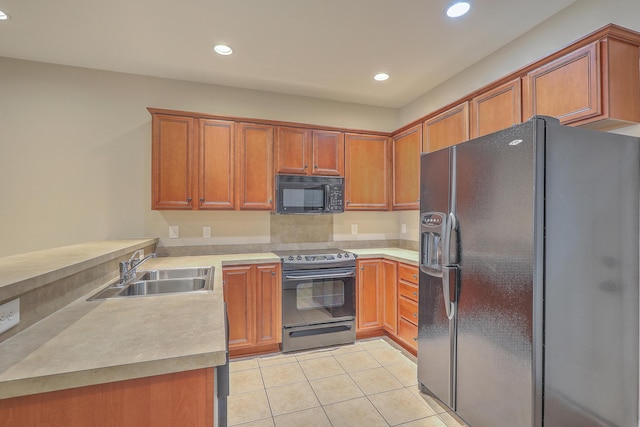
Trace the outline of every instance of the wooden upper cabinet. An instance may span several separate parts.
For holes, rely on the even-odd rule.
[[[194,140],[194,118],[157,114],[153,114],[152,122],[152,209],[192,209],[193,203],[193,174],[194,158],[193,154]]]
[[[527,74],[523,81],[523,119],[527,120],[534,115],[546,115],[558,118],[564,124],[583,125],[588,123],[591,128],[607,129],[620,126],[620,123],[633,122],[640,122],[640,74],[638,68],[640,53],[638,45],[611,37],[607,37],[584,46],[541,66]]]
[[[283,127],[277,127],[276,154],[276,173],[306,175],[310,173],[309,162],[310,155],[309,151],[310,147],[311,131],[306,129]]]
[[[389,210],[389,183],[390,179],[388,139],[382,136],[355,134],[346,134],[345,139],[345,210]]]
[[[234,177],[235,173],[234,161],[235,133],[235,122],[209,119],[200,119],[198,136],[199,142],[198,209],[234,209],[235,205]]]
[[[276,143],[276,173],[304,175],[344,176],[344,134],[340,132],[326,131],[286,127],[278,127]]]
[[[545,115],[558,118],[563,123],[575,121],[597,116],[601,114],[600,92],[601,88],[598,61],[598,42],[594,42],[570,53],[550,63],[544,65],[528,73],[524,80],[524,91],[523,95],[525,120],[535,115]]]
[[[472,99],[470,109],[470,137],[474,138],[504,129],[522,122],[521,95],[521,79],[518,78],[478,95]]]
[[[312,137],[312,147],[311,154],[312,174],[326,176],[344,176],[344,155],[345,147],[344,142],[345,138],[343,132],[313,130]]]
[[[422,129],[421,125],[417,125],[404,132],[393,137],[392,140],[392,175],[393,179],[392,194],[392,208],[395,210],[408,209],[419,209],[420,154],[420,148],[422,140]]]
[[[237,158],[237,182],[238,208],[250,210],[274,210],[274,176],[273,145],[274,127],[269,125],[246,123],[238,123],[237,147],[238,151]]]
[[[431,152],[469,140],[469,103],[466,101],[424,121],[423,127],[423,143],[422,150],[425,152]]]

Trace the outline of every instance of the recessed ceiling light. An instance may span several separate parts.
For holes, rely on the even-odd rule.
[[[466,2],[456,2],[449,7],[446,12],[447,16],[454,18],[459,17],[467,13],[470,9],[470,3]]]
[[[233,51],[231,47],[227,45],[219,44],[214,47],[214,51],[219,54],[222,55],[230,55],[234,52]]]
[[[5,11],[0,10],[0,21],[7,20],[9,19],[9,15],[4,12]]]
[[[378,73],[372,78],[377,81],[384,81],[388,79],[389,79],[390,76],[388,74],[384,73]]]

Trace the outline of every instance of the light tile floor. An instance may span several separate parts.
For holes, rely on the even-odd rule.
[[[228,425],[242,427],[291,427],[389,426],[462,427],[464,423],[439,403],[419,391],[417,383],[416,359],[392,341],[384,338],[359,341],[350,345],[286,354],[270,355],[232,360],[230,364],[230,395],[228,399]]]

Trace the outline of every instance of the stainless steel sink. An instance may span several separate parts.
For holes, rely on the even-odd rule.
[[[183,278],[204,277],[208,275],[211,268],[209,267],[196,267],[192,268],[159,269],[138,272],[139,276],[137,280],[149,280],[168,279]]]
[[[205,289],[206,279],[200,277],[176,278],[157,280],[144,280],[131,283],[118,293],[119,296],[136,296],[162,294],[173,293],[179,293],[199,291]]]
[[[89,298],[89,300],[122,298],[174,294],[204,292],[213,290],[213,267],[192,267],[188,268],[155,269],[153,270],[139,271],[135,277],[123,284],[119,281],[115,281]]]

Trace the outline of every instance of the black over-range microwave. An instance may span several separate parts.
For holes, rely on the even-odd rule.
[[[344,182],[343,178],[334,177],[314,176],[276,175],[276,213],[281,214],[315,214],[338,213],[344,212]]]

